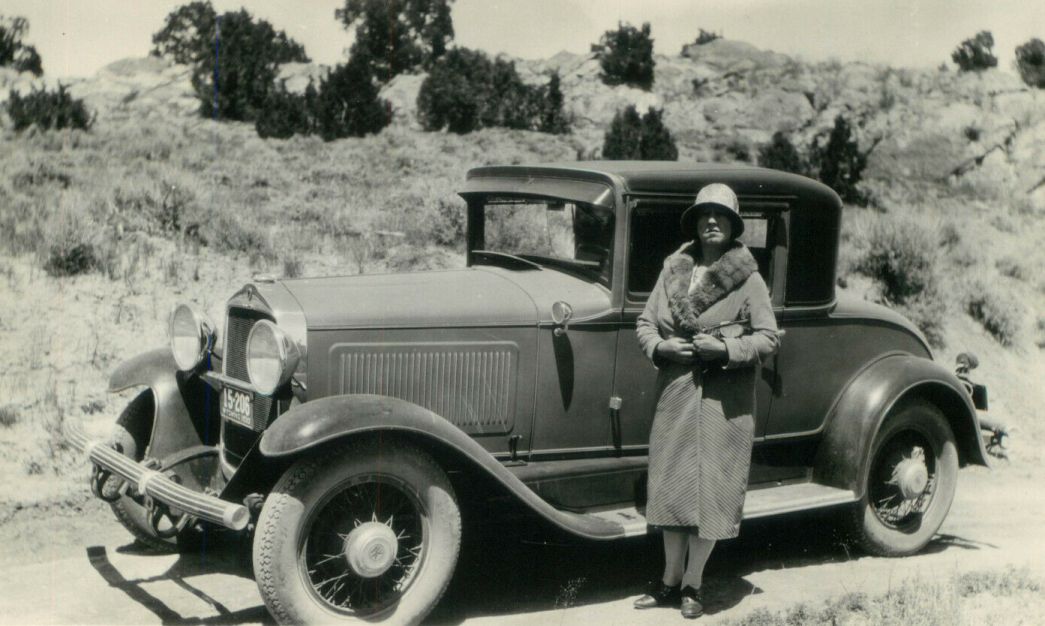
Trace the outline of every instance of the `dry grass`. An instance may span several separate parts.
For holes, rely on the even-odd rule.
[[[983,608],[1001,600],[1005,604],[1021,606],[1020,615],[1029,624],[1045,615],[1045,605],[1041,593],[1041,584],[1026,571],[1010,568],[1000,572],[993,571],[973,572],[955,575],[946,580],[910,580],[902,582],[896,590],[877,596],[853,593],[819,605],[799,604],[781,612],[758,610],[739,620],[725,622],[734,626],[776,626],[865,624],[907,626],[927,626],[983,623]]]

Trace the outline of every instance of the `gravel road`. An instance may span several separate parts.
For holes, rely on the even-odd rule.
[[[711,600],[704,624],[740,617],[758,608],[781,609],[798,602],[817,602],[849,592],[882,593],[912,578],[941,579],[963,571],[1027,566],[1037,578],[1045,580],[1045,543],[1040,528],[1045,515],[1045,495],[1039,471],[1003,466],[992,471],[976,468],[962,470],[956,500],[941,532],[921,555],[900,559],[873,558],[849,553],[833,533],[830,514],[800,515],[745,524],[739,539],[719,545],[712,556],[706,584]],[[101,506],[90,502],[77,511],[22,512],[0,528],[0,589],[0,623],[109,623],[113,624],[208,623],[241,624],[264,623],[268,617],[251,578],[248,553],[241,549],[203,549],[178,556],[140,553]],[[430,622],[450,624],[649,624],[682,621],[673,610],[634,611],[630,606],[646,578],[656,575],[659,557],[656,541],[642,539],[610,545],[574,542],[545,533],[530,535],[538,541],[521,541],[487,530],[467,547],[454,582]],[[1021,607],[1015,606],[1010,620],[1000,615],[998,624],[1019,621]]]

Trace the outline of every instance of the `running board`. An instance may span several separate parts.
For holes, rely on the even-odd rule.
[[[744,519],[752,519],[855,502],[858,498],[854,492],[812,483],[800,483],[753,490],[747,493],[743,513]],[[581,515],[619,526],[624,537],[644,535],[647,531],[647,525],[643,506],[640,510],[633,505],[613,505],[605,507],[596,507],[582,511]]]

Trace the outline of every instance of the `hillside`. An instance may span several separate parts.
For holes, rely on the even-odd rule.
[[[57,436],[63,418],[83,419],[101,437],[127,399],[104,392],[106,374],[121,360],[147,347],[164,344],[165,318],[175,301],[190,300],[217,315],[226,296],[256,272],[307,275],[409,270],[460,265],[461,202],[454,193],[469,168],[485,164],[571,160],[596,153],[615,110],[627,104],[662,107],[684,160],[725,161],[750,159],[776,130],[787,130],[802,150],[829,130],[838,113],[853,119],[862,148],[870,151],[865,183],[875,208],[849,207],[845,216],[840,284],[868,298],[884,299],[881,277],[866,271],[868,255],[890,237],[909,246],[933,284],[932,299],[903,304],[900,310],[937,329],[942,346],[937,357],[948,363],[964,348],[981,355],[979,378],[991,386],[992,414],[1018,428],[1012,446],[1012,472],[1040,472],[1045,431],[1040,421],[1045,371],[1041,348],[1045,343],[1045,251],[1045,92],[1028,90],[1016,77],[995,70],[975,75],[837,63],[807,64],[739,42],[721,40],[686,50],[686,56],[657,58],[656,84],[651,92],[602,85],[594,58],[562,53],[544,61],[517,63],[524,80],[543,83],[546,73],[557,69],[576,130],[566,137],[493,129],[462,136],[420,132],[413,115],[420,76],[400,76],[381,92],[394,105],[395,123],[376,136],[325,143],[313,137],[262,141],[249,125],[199,119],[187,69],[152,58],[123,60],[69,86],[97,115],[91,132],[14,134],[4,119],[0,173],[0,471],[10,478],[0,489],[0,524],[20,507],[83,501],[86,469]],[[0,99],[41,82],[0,69]],[[319,68],[303,65],[284,68],[289,86],[303,86]],[[67,262],[90,271],[74,276],[54,276]]]

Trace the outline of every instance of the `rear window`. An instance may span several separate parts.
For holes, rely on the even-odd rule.
[[[679,227],[681,216],[688,204],[652,204],[641,204],[632,211],[630,227],[628,273],[627,283],[629,300],[644,300],[653,289],[666,257],[677,250],[690,239],[684,236]],[[769,277],[771,250],[767,247],[774,217],[760,212],[747,212],[742,209],[741,213],[745,223],[745,230],[740,239],[751,251],[768,283]]]

